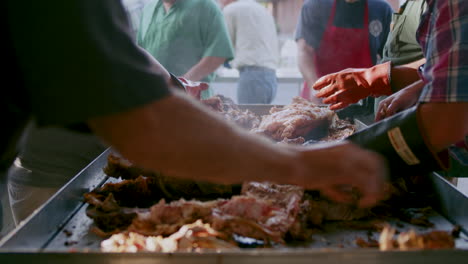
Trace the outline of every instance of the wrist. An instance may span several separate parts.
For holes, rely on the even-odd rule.
[[[296,147],[284,146],[274,146],[279,147],[277,155],[273,155],[272,156],[270,152],[270,157],[275,156],[275,159],[270,159],[267,165],[269,173],[263,173],[264,178],[263,181],[269,181],[274,182],[280,184],[289,184],[293,185],[304,186],[305,182],[305,174],[306,168],[305,164],[301,161],[302,157],[301,151]]]
[[[365,78],[369,85],[369,89],[371,90],[371,96],[378,97],[384,95],[388,95],[392,94],[391,83],[391,62],[389,61],[384,63],[376,65],[366,70],[365,75],[364,73]]]

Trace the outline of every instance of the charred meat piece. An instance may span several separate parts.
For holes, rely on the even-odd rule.
[[[246,196],[235,196],[222,206],[218,207],[213,210],[212,223],[214,229],[227,234],[234,234],[257,239],[267,242],[271,242],[283,243],[284,236],[294,221],[294,217],[290,215],[282,208],[273,204],[269,201]]]
[[[304,190],[302,187],[291,185],[282,185],[269,182],[245,182],[242,186],[241,194],[251,197],[267,201],[269,201],[276,206],[283,208],[283,210],[294,217],[299,211],[299,205],[304,194]]]
[[[218,95],[205,99],[201,100],[201,101],[204,105],[208,107],[212,110],[216,112],[224,112],[224,106],[222,98],[226,98],[225,97]]]
[[[109,176],[114,178],[131,179],[135,179],[139,177],[139,176],[156,177],[160,174],[149,170],[143,169],[139,167],[133,165],[133,163],[128,160],[124,158],[118,153],[113,152],[108,155],[107,160],[107,164],[104,169],[104,173]]]
[[[95,225],[94,232],[103,237],[126,230],[136,216],[138,212],[148,211],[148,209],[130,208],[119,206],[111,193],[103,200],[97,199],[94,194],[89,194],[85,194],[85,201],[90,204],[86,211],[87,216],[93,219]]]
[[[107,183],[102,187],[96,189],[85,195],[85,199],[89,204],[89,200],[92,198],[102,201],[112,194],[117,204],[124,207],[138,207],[142,208],[149,207],[157,202],[164,197],[164,193],[160,190],[160,181],[156,178],[150,178],[141,176],[133,180],[126,180],[116,183]]]
[[[148,195],[139,199],[133,198],[136,204],[132,206],[148,207],[159,201],[162,197],[167,200],[192,199],[207,200],[221,198],[227,198],[239,193],[239,187],[237,186],[215,184],[195,181],[166,176],[161,174],[139,168],[126,159],[115,153],[110,153],[108,157],[108,162],[104,171],[108,176],[116,178],[122,177],[124,179],[135,179],[133,180],[125,181],[114,186],[110,183],[106,190],[98,189],[94,192],[113,192],[118,202],[122,196],[124,200],[128,200],[127,193],[118,194],[121,192],[133,190],[130,186],[137,185],[148,185],[148,187],[143,189],[142,195]],[[143,201],[144,205],[136,202]],[[154,197],[158,199],[147,199]],[[136,189],[138,193],[138,186]]]
[[[165,236],[171,235],[184,225],[187,224],[192,223],[199,219],[200,219],[209,224],[213,208],[220,206],[222,204],[226,203],[226,200],[219,199],[217,200],[207,202],[193,201],[187,201],[183,199],[169,203],[167,203],[163,200],[151,207],[149,211],[139,214],[128,228],[128,230],[145,235],[156,236],[160,235]]]
[[[335,113],[327,108],[317,105],[299,97],[294,97],[292,103],[283,107],[273,107],[270,111],[269,115],[262,116],[262,119],[258,128],[252,130],[253,133],[264,135],[276,141],[281,141],[285,139],[293,139],[298,137],[302,137],[306,139],[317,138],[321,138],[327,135],[329,126],[334,118]]]

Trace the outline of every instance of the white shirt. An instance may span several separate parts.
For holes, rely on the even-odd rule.
[[[258,3],[252,0],[239,0],[226,5],[223,11],[228,29],[235,52],[235,57],[231,63],[232,67],[237,68],[244,66],[260,66],[272,69],[276,69],[279,61],[279,46],[277,33],[274,19],[267,9]]]
[[[133,32],[133,34],[136,38],[136,33],[138,28],[140,24],[140,20],[143,10],[144,6],[146,5],[149,0],[121,0],[122,3],[128,14],[131,25]]]

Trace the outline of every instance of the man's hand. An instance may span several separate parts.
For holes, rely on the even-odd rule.
[[[356,193],[359,193],[359,206],[366,207],[372,206],[385,197],[383,190],[387,172],[384,160],[381,156],[375,153],[361,148],[349,142],[334,143],[315,145],[311,149],[307,149],[301,152],[300,158],[302,163],[306,165],[307,172],[301,182],[294,183],[309,189],[313,189],[320,190],[324,195],[337,202],[352,203],[356,202]]]
[[[315,95],[318,97],[323,98],[323,103],[331,104],[330,109],[335,110],[340,109],[367,97],[372,96],[376,97],[384,95],[390,95],[392,92],[390,84],[389,76],[391,64],[388,62],[370,68],[360,69],[351,68],[321,77],[312,87],[316,90],[321,90]]]
[[[379,103],[378,109],[376,113],[375,121],[379,121],[411,107],[416,104],[421,93],[422,89],[424,85],[423,81],[419,81],[399,91],[400,92],[395,93]]]
[[[201,92],[208,89],[209,87],[208,83],[202,82],[194,82],[186,79],[182,77],[178,77],[178,78],[184,85],[187,93],[199,100],[201,99]]]

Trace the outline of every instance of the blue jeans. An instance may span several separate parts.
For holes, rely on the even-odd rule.
[[[277,81],[276,74],[275,70],[263,67],[252,66],[239,67],[239,78],[237,90],[237,99],[239,104],[270,104],[276,96],[277,88]]]

